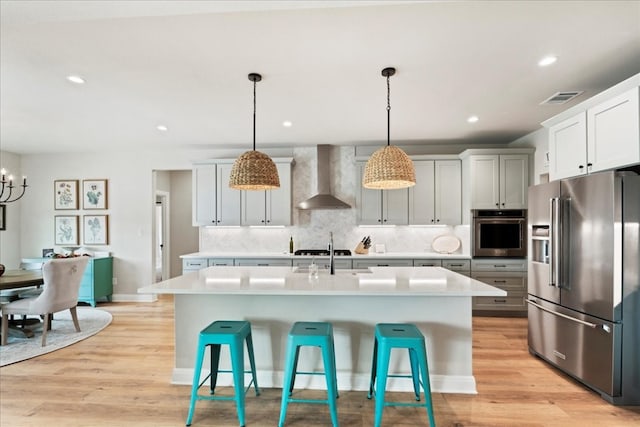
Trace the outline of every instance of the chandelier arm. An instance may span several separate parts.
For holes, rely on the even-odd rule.
[[[0,203],[9,203],[14,202],[22,198],[24,195],[25,194],[27,185],[22,185],[22,192],[19,196],[14,199],[10,200],[11,192],[10,190],[9,194],[6,200],[0,200]],[[12,188],[14,187],[10,187],[10,189]]]
[[[5,187],[6,181],[3,180],[2,182],[1,180],[2,186],[0,193],[0,199],[1,199],[5,192]]]
[[[9,191],[4,200],[0,200],[0,203],[7,203],[11,201],[12,200],[8,200],[11,198],[12,191],[14,187],[15,186],[12,185],[8,186]],[[3,186],[3,190],[0,194],[1,197],[3,193],[4,195],[4,184]]]

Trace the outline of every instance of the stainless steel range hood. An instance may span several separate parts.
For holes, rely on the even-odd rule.
[[[335,209],[346,209],[351,208],[351,206],[332,195],[330,185],[330,145],[317,145],[317,194],[310,198],[302,202],[298,205],[298,209],[306,210]]]

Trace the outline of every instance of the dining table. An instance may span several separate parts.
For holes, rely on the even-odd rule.
[[[41,286],[44,282],[41,270],[6,270],[4,274],[0,278],[0,290],[16,289],[35,286]]]
[[[39,268],[38,270],[6,270],[2,276],[0,276],[0,291],[13,290],[43,285],[44,283],[42,272]],[[40,323],[40,321],[35,319],[26,319],[28,320],[15,321],[11,321],[9,325],[9,335],[30,338],[33,336],[33,332],[25,326],[35,323]]]

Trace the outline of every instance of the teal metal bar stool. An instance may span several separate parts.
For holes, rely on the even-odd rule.
[[[332,324],[324,322],[296,322],[289,331],[288,338],[286,356],[284,368],[284,377],[279,427],[284,427],[288,403],[295,403],[328,404],[330,411],[333,427],[338,427],[337,406],[336,400],[338,397],[335,356]],[[296,375],[324,375],[326,379],[328,399],[324,400],[312,399],[295,399],[291,397],[293,392]],[[311,372],[297,371],[299,352],[301,346],[311,346],[320,347],[322,353],[324,372]]]
[[[240,426],[245,426],[245,395],[253,383],[257,397],[260,393],[257,381],[250,322],[246,321],[215,321],[201,331],[199,337],[192,387],[190,405],[186,425],[190,427],[197,400],[218,400],[235,401]],[[225,396],[214,396],[218,373],[233,373],[235,397]],[[218,370],[221,345],[229,345],[232,370]],[[201,369],[207,345],[211,351],[211,361],[210,374],[200,383]],[[210,377],[210,396],[198,395],[198,390]],[[244,344],[246,340],[251,369],[250,371],[244,371]],[[251,373],[252,379],[245,391],[244,385],[244,373]]]
[[[375,328],[375,335],[370,386],[367,398],[371,399],[375,393],[375,409],[374,426],[379,427],[382,420],[384,406],[408,406],[417,407],[422,406],[426,407],[430,427],[435,427],[435,421],[433,411],[425,343],[425,337],[414,324],[377,324]],[[386,402],[384,397],[388,377],[407,378],[412,378],[415,397],[416,401],[420,401],[420,384],[424,389],[425,403]],[[408,349],[411,367],[411,375],[389,375],[388,371],[391,352],[395,348]],[[377,386],[374,393],[374,387],[377,380]]]

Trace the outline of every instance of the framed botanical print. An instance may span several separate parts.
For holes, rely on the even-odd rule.
[[[78,189],[78,180],[54,180],[54,195],[55,199],[54,206],[54,210],[76,210],[79,208]]]
[[[79,228],[79,216],[75,215],[66,216],[60,215],[55,217],[54,224],[55,234],[55,245],[79,245],[79,240],[78,230]]]
[[[85,245],[108,245],[108,215],[84,215],[83,222],[83,236]]]
[[[107,209],[107,179],[93,179],[91,180],[83,180],[83,209],[89,210],[90,209]]]

